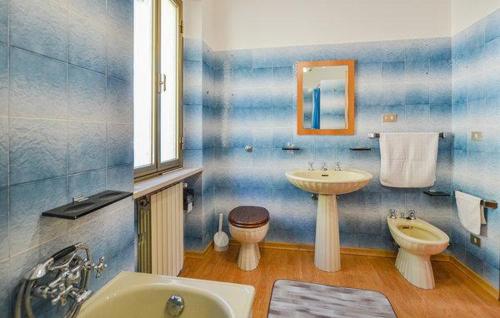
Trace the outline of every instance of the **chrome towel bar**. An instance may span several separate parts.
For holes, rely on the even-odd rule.
[[[481,202],[481,206],[485,207],[486,208],[493,209],[497,209],[498,207],[498,203],[496,201],[492,200],[486,200],[482,199]]]
[[[493,200],[491,200],[481,199],[480,204],[482,207],[490,209],[496,209],[498,208],[498,204],[497,201]],[[463,192],[462,190],[458,189],[455,190]]]
[[[373,139],[379,138],[380,137],[380,133],[376,132],[373,132],[368,134],[368,138]],[[446,133],[442,132],[440,132],[439,135],[440,138],[446,138]]]

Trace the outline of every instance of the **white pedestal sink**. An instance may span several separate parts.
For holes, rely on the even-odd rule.
[[[288,180],[297,187],[305,191],[318,194],[318,201],[315,246],[315,266],[321,270],[330,272],[334,272],[341,269],[340,258],[340,244],[339,231],[338,212],[336,196],[342,194],[353,192],[364,187],[374,177],[369,173],[361,170],[347,169],[349,170],[336,171],[332,170],[326,171],[319,171],[299,170],[286,173]]]

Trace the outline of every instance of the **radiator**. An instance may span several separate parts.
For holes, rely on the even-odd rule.
[[[177,276],[180,272],[183,266],[184,252],[184,246],[183,242],[184,238],[183,201],[183,185],[180,183],[175,185],[142,199],[138,200],[138,270],[141,272],[164,275]]]

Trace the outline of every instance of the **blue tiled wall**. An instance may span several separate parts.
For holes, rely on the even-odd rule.
[[[454,162],[453,179],[455,188],[488,199],[500,201],[498,190],[500,186],[500,34],[500,10],[498,10],[456,35],[452,39],[453,65],[453,130],[455,137],[453,148]],[[482,248],[478,248],[470,243],[469,234],[460,224],[455,210],[453,214],[452,226],[453,254],[499,289],[500,282],[499,274],[500,264],[500,213],[496,210],[487,210],[486,215],[488,225],[482,228]],[[470,136],[472,131],[482,132],[483,140],[473,141]]]
[[[184,136],[185,140],[184,155],[184,167],[203,167],[203,175],[191,178],[187,182],[195,191],[195,199],[193,211],[186,215],[185,222],[186,237],[185,242],[187,250],[203,250],[211,241],[215,229],[213,169],[214,145],[212,141],[214,125],[213,110],[213,96],[215,91],[214,82],[214,53],[201,39],[188,38],[184,39]]]
[[[214,212],[227,214],[234,207],[245,204],[262,205],[270,210],[271,224],[267,240],[274,241],[312,243],[314,239],[316,202],[310,199],[310,195],[292,186],[285,178],[285,171],[296,168],[307,168],[307,161],[315,161],[317,168],[325,160],[332,168],[337,160],[345,167],[354,167],[370,171],[375,177],[373,182],[362,191],[339,197],[341,238],[343,246],[393,248],[385,220],[389,208],[395,208],[402,211],[416,209],[419,215],[449,232],[452,201],[448,198],[431,198],[422,194],[422,190],[402,190],[385,188],[378,183],[379,157],[378,141],[367,139],[367,133],[374,131],[451,131],[451,44],[449,38],[416,40],[243,50],[216,52],[207,58],[213,72],[213,83],[208,90],[203,89],[202,106],[196,109],[185,108],[185,118],[202,118],[202,130],[190,128],[189,119],[185,126],[186,138],[196,139],[197,151],[201,148],[201,164],[211,172],[208,186],[213,188]],[[297,60],[357,59],[356,90],[356,134],[352,136],[300,136],[296,134],[295,65]],[[451,139],[440,141],[438,188],[449,192],[451,186]],[[397,123],[382,123],[382,113],[393,112],[400,116]],[[288,142],[292,142],[303,149],[291,155],[280,149]],[[351,152],[348,147],[367,146],[374,148],[369,152]],[[254,145],[254,151],[250,153],[244,151],[244,145]],[[198,95],[187,88],[186,95]],[[194,96],[186,100],[198,100]],[[203,69],[202,83],[206,73]]]
[[[414,208],[420,217],[436,225],[450,235],[451,245],[449,251],[498,288],[499,284],[500,238],[498,212],[487,211],[488,224],[482,236],[483,246],[479,249],[469,243],[467,234],[458,221],[453,198],[425,196],[421,190],[384,188],[378,181],[380,153],[377,140],[367,140],[367,133],[375,131],[430,131],[453,132],[453,136],[439,142],[437,190],[450,191],[458,188],[486,198],[500,200],[497,194],[500,166],[496,158],[500,149],[498,99],[500,88],[499,50],[500,16],[498,11],[452,38],[392,41],[213,52],[201,41],[186,42],[185,62],[185,132],[186,142],[185,161],[188,166],[203,166],[204,172],[197,212],[187,218],[188,248],[203,249],[215,229],[215,217],[210,218],[210,212],[227,214],[235,206],[246,204],[262,205],[271,211],[271,225],[267,240],[274,241],[312,243],[314,239],[316,202],[306,193],[291,186],[284,177],[285,171],[296,168],[307,168],[307,161],[315,161],[317,168],[324,161],[332,167],[339,160],[342,166],[365,169],[374,175],[374,180],[363,190],[339,197],[341,241],[343,246],[393,249],[385,218],[390,208],[406,211]],[[295,61],[303,60],[323,60],[328,59],[356,59],[356,134],[352,136],[297,136],[296,131]],[[293,154],[282,152],[281,147],[288,142],[292,142],[304,149]],[[382,114],[390,112],[399,114],[397,123],[382,123]],[[470,140],[470,131],[482,131],[484,140],[476,143]],[[366,146],[374,148],[369,152],[350,152],[349,147]],[[254,145],[254,152],[248,153],[243,150],[245,145]],[[206,199],[208,210],[203,210]]]
[[[96,256],[105,255],[110,269],[103,279],[91,283],[97,288],[121,270],[135,268],[134,208],[132,199],[126,199],[75,221],[41,217],[40,212],[70,202],[75,195],[90,195],[108,189],[131,191],[133,182],[132,127],[133,0],[74,0],[0,0],[0,312],[2,317],[9,313],[20,277],[26,270],[64,246],[80,241],[89,243]]]
[[[271,214],[271,225],[267,239],[273,241],[312,243],[315,235],[316,203],[309,194],[294,187],[286,180],[285,172],[295,168],[307,168],[307,161],[315,161],[317,169],[323,161],[333,167],[337,160],[344,167],[353,167],[366,170],[374,174],[374,180],[361,191],[339,197],[341,240],[342,246],[392,248],[391,238],[386,226],[385,218],[390,208],[406,211],[414,208],[420,215],[447,231],[450,214],[450,202],[447,198],[432,199],[422,194],[422,190],[401,190],[382,187],[378,180],[380,156],[378,142],[367,138],[368,131],[451,131],[451,58],[450,39],[433,39],[312,46],[218,52],[216,82],[220,87],[214,109],[220,122],[215,138],[215,183],[216,211],[226,213],[235,206],[245,204],[257,204],[268,208]],[[295,61],[353,59],[357,60],[356,87],[356,134],[352,136],[300,136],[296,134],[296,102]],[[447,191],[451,185],[451,141],[440,141],[438,187]],[[388,112],[398,113],[399,119],[397,123],[382,123],[382,115]],[[292,142],[303,149],[291,155],[280,149],[288,142]],[[374,148],[369,152],[351,152],[348,147],[365,146]],[[248,153],[243,149],[246,144],[254,145],[254,152]]]

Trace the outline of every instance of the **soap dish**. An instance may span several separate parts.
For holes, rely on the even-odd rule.
[[[370,151],[373,149],[370,147],[350,147],[352,148],[348,148],[352,151]]]
[[[438,196],[442,197],[446,196],[450,196],[450,193],[445,192],[441,191],[433,190],[428,190],[424,191],[424,194],[431,196]]]

